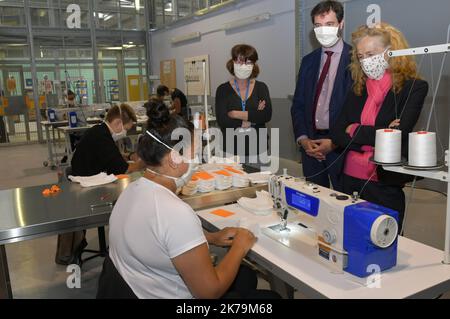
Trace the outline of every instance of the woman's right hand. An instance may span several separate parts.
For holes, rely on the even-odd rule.
[[[258,107],[258,111],[261,111],[265,109],[266,105],[266,101],[264,100],[260,100],[259,103]]]
[[[396,119],[390,123],[389,128],[396,128],[400,126],[400,119]]]
[[[248,230],[244,228],[238,228],[233,240],[232,246],[238,247],[242,249],[244,253],[245,256],[247,253],[252,247],[256,241],[256,238],[253,233]]]
[[[242,121],[242,125],[241,127],[245,129],[250,128],[251,126],[251,122],[247,121]]]

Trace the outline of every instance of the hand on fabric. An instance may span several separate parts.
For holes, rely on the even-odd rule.
[[[256,241],[257,239],[252,232],[244,228],[238,228],[235,236],[233,242],[233,247],[238,247],[243,250],[244,256],[250,250]]]
[[[217,232],[211,233],[207,233],[205,232],[207,239],[210,244],[222,247],[230,246],[233,242],[233,240],[237,233],[238,229],[238,228],[227,227]]]

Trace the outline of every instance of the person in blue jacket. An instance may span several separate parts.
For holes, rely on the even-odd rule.
[[[291,111],[293,127],[296,141],[301,147],[303,174],[308,180],[324,187],[330,187],[330,180],[334,189],[342,191],[341,174],[343,161],[332,142],[330,132],[342,108],[347,94],[353,85],[349,68],[351,47],[342,40],[342,31],[344,24],[344,10],[342,4],[337,1],[322,1],[313,8],[311,15],[316,38],[322,46],[303,58],[300,69]]]

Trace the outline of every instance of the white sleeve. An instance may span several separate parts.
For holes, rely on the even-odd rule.
[[[180,255],[202,244],[207,242],[202,227],[201,223],[197,215],[188,207],[184,207],[180,206],[172,209],[178,209],[178,211],[175,218],[166,225],[166,232],[164,237],[164,241],[168,254],[171,259]]]

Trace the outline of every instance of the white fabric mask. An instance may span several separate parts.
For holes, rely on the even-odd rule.
[[[127,132],[124,128],[123,123],[122,121],[122,128],[121,132],[118,133],[114,132],[114,131],[109,124],[105,121],[103,122],[109,127],[112,132],[112,137],[114,141],[115,142],[116,142],[121,139],[125,138],[127,136]],[[122,112],[120,106],[119,107],[119,111],[121,122],[122,120]]]
[[[121,139],[125,138],[127,136],[127,132],[123,127],[123,123],[122,126],[122,131],[118,133],[114,132],[112,133],[112,137],[114,141],[115,142],[116,142]]]
[[[243,80],[250,78],[251,75],[253,71],[254,66],[252,65],[243,64],[243,65],[235,63],[234,64],[234,73],[237,78]]]
[[[384,52],[367,58],[363,59],[360,61],[362,69],[367,76],[369,78],[375,80],[380,80],[384,75],[386,71],[389,67],[389,65],[385,58],[385,53],[387,52],[388,48],[384,51]]]
[[[328,48],[333,46],[339,41],[339,37],[338,34],[339,28],[337,27],[321,26],[322,27],[318,27],[314,28],[314,30],[316,37],[319,42],[323,47]]]
[[[189,163],[188,169],[182,176],[178,177],[171,176],[159,173],[147,168],[147,170],[155,174],[174,180],[175,183],[177,188],[178,189],[186,185],[191,179],[198,166],[198,158],[190,159],[183,158],[183,162]],[[163,142],[147,130],[146,133],[158,142],[163,145],[170,150],[176,152],[174,149]]]

